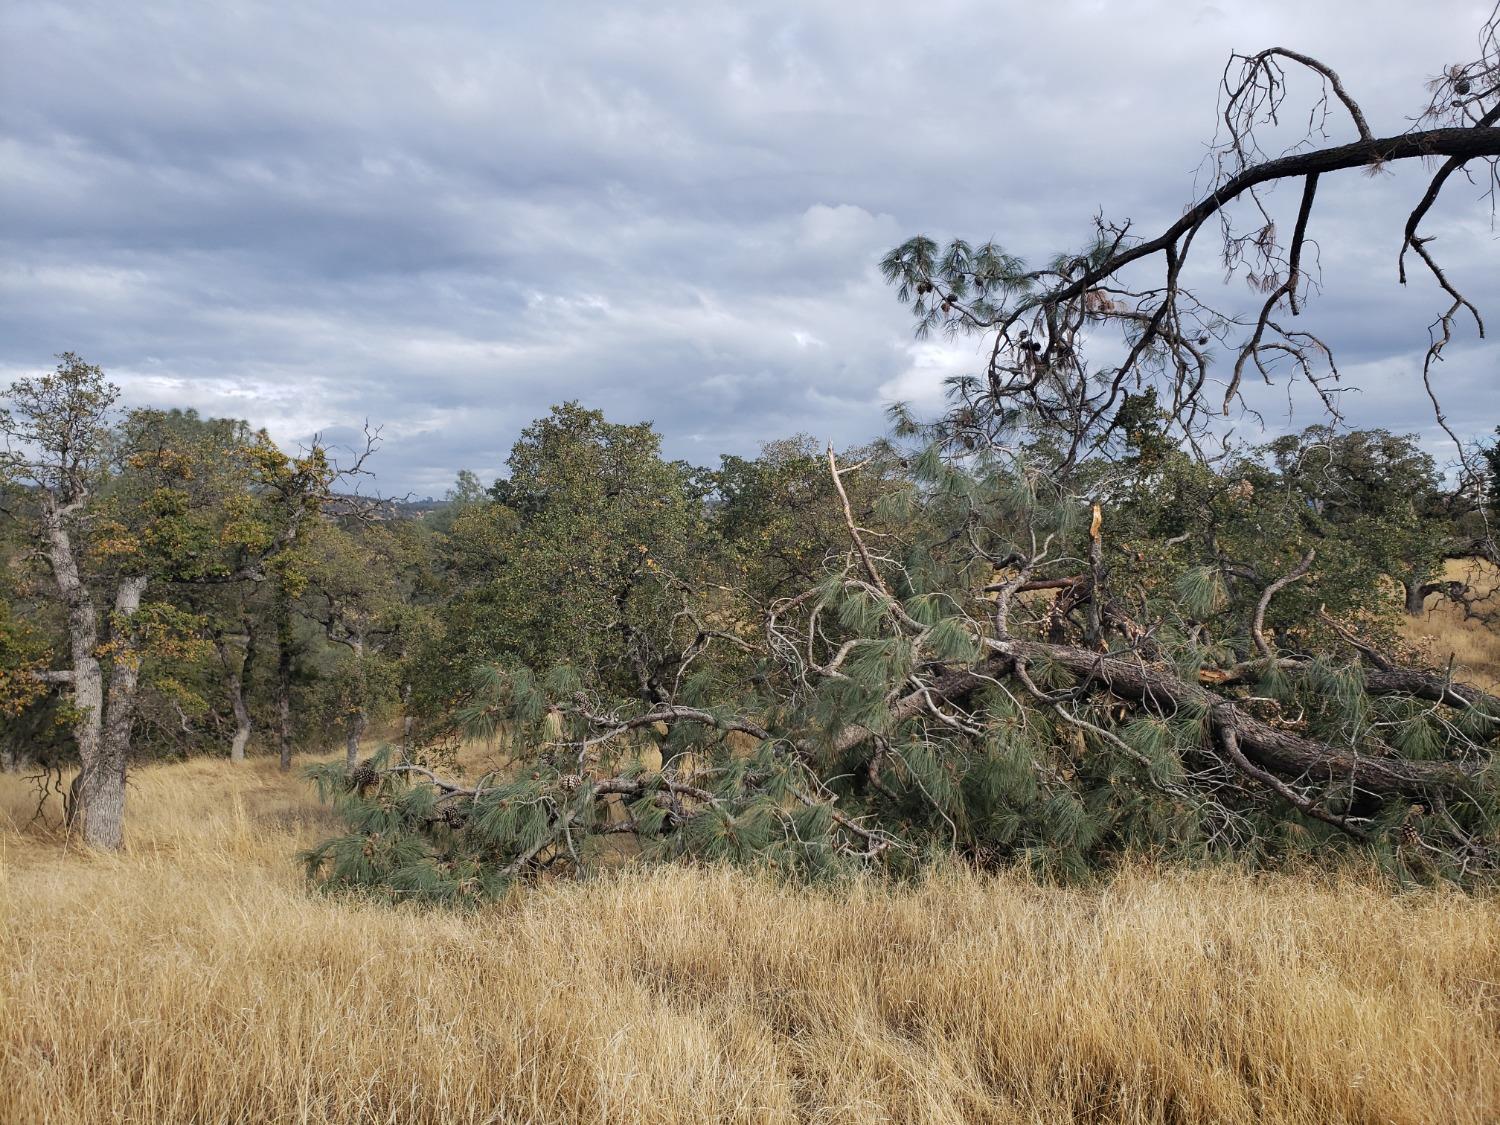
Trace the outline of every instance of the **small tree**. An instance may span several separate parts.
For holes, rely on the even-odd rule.
[[[1445,489],[1433,458],[1418,448],[1414,439],[1379,430],[1341,432],[1325,424],[1271,441],[1267,448],[1280,473],[1281,481],[1305,507],[1304,521],[1322,538],[1338,537],[1386,560],[1385,573],[1402,587],[1405,612],[1413,616],[1421,614],[1427,597],[1448,591],[1448,584],[1439,581],[1444,559],[1472,554],[1475,544],[1463,532],[1454,510],[1465,506],[1465,496]]]
[[[113,849],[123,846],[126,773],[139,700],[143,662],[155,656],[181,657],[198,636],[202,620],[179,599],[143,600],[154,585],[166,589],[262,579],[281,562],[343,474],[318,446],[299,459],[281,454],[263,432],[252,434],[239,424],[200,424],[195,418],[157,411],[135,411],[117,424],[111,414],[119,393],[98,368],[66,352],[54,372],[12,383],[6,393],[12,407],[0,412],[0,432],[6,436],[5,475],[30,506],[26,532],[44,562],[66,622],[66,666],[33,673],[40,682],[66,685],[69,715],[81,767],[69,801],[69,818],[89,846]]]
[[[316,528],[308,544],[307,587],[300,604],[302,612],[320,628],[325,638],[341,649],[345,656],[328,675],[329,702],[342,721],[347,763],[351,769],[359,759],[361,741],[369,727],[373,712],[399,697],[396,654],[400,652],[410,614],[407,603],[412,591],[402,580],[409,565],[402,540],[380,524],[355,525],[348,529],[327,521]]]
[[[608,670],[618,686],[651,693],[653,683],[674,672],[658,662],[669,646],[662,639],[689,590],[714,569],[719,551],[707,545],[703,498],[692,473],[660,456],[660,438],[649,424],[625,425],[608,422],[602,414],[568,402],[525,429],[510,456],[511,476],[493,486],[490,504],[467,503],[456,517],[446,547],[456,597],[447,608],[447,653],[441,663],[445,677],[464,679],[476,663],[494,661],[541,668],[562,662]]]
[[[82,770],[73,798],[86,843],[116,849],[123,843],[125,769],[139,660],[131,626],[149,577],[127,568],[112,577],[104,611],[86,579],[75,538],[87,503],[106,476],[110,449],[109,414],[119,391],[105,382],[101,370],[66,352],[54,373],[12,384],[8,391],[14,409],[0,411],[0,428],[15,445],[6,450],[6,474],[32,491],[40,509],[39,539],[59,596],[66,609],[70,666],[62,670],[36,673],[37,679],[67,684]],[[111,648],[110,676],[100,655],[107,641]]]

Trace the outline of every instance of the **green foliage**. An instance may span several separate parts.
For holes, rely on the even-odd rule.
[[[278,646],[277,613],[303,597],[312,574],[337,562],[353,573],[370,574],[369,559],[336,558],[327,541],[324,508],[342,474],[320,446],[291,457],[241,421],[202,418],[192,410],[134,409],[117,418],[112,411],[119,394],[99,369],[65,353],[55,372],[16,381],[6,392],[12,406],[0,414],[0,430],[12,443],[0,461],[7,502],[6,539],[36,548],[18,553],[19,603],[31,610],[42,627],[33,649],[59,661],[77,662],[76,645],[88,644],[108,684],[120,670],[138,671],[118,702],[146,752],[156,755],[199,753],[225,747],[233,734],[289,703],[290,684],[270,686],[265,658]],[[58,696],[29,689],[19,703],[57,712]],[[66,607],[58,597],[58,566],[80,582]],[[138,608],[112,609],[125,584],[143,588]],[[97,708],[73,708],[74,723],[101,723]],[[68,629],[99,632],[92,640],[69,640]],[[47,670],[54,682],[66,683],[67,666]],[[66,543],[67,561],[52,555],[57,542]]]
[[[286,722],[305,743],[345,739],[349,760],[310,771],[347,828],[303,857],[319,885],[401,901],[476,904],[542,872],[582,873],[626,858],[738,863],[805,879],[872,867],[905,877],[943,856],[985,866],[1021,863],[1051,878],[1078,879],[1131,855],[1272,865],[1364,851],[1406,879],[1485,882],[1495,871],[1497,705],[1429,678],[1416,695],[1379,686],[1399,604],[1389,586],[1430,576],[1460,529],[1435,467],[1407,438],[1315,428],[1210,466],[1173,446],[1150,390],[1125,394],[1098,445],[1081,454],[1036,420],[965,417],[984,381],[959,377],[946,430],[898,415],[898,440],[834,455],[799,437],[705,471],[665,460],[650,424],[621,425],[571,402],[525,429],[492,488],[465,472],[432,519],[379,519],[355,499],[327,496],[338,472],[321,450],[291,458],[242,423],[143,409],[111,423],[112,392],[97,370],[67,356],[55,375],[27,383],[4,431],[59,452],[50,470],[9,454],[5,501],[15,513],[0,599],[0,713],[33,738],[65,715],[42,677],[64,651],[63,608],[45,598],[22,544],[34,542],[53,489],[73,489],[85,584],[99,598],[127,575],[148,582],[136,612],[111,616],[96,654],[108,669],[140,669],[138,727],[156,754],[221,747],[231,731]],[[947,294],[996,306],[1027,297],[1030,275],[998,247],[912,241],[886,261],[887,271],[936,325]],[[461,735],[505,748],[478,777],[448,776]],[[1363,787],[1341,781],[1363,761],[1441,780]],[[409,740],[359,762],[366,728],[400,715]],[[28,420],[65,400],[76,405],[72,421]]]
[[[796,603],[799,624],[746,654],[754,600],[680,600],[695,629],[674,635],[628,618],[635,645],[574,645],[551,667],[515,650],[472,675],[455,715],[474,736],[503,734],[516,761],[482,784],[479,796],[450,798],[466,823],[413,826],[439,865],[480,863],[513,879],[547,870],[582,871],[620,859],[619,839],[640,859],[725,861],[805,876],[876,865],[894,875],[912,874],[939,855],[985,864],[1021,862],[1049,878],[1076,879],[1129,855],[1267,864],[1341,855],[1357,844],[1227,763],[1215,732],[1214,699],[1228,699],[1288,731],[1324,740],[1333,752],[1386,753],[1387,744],[1416,762],[1450,757],[1459,715],[1435,724],[1428,709],[1371,695],[1347,647],[1274,598],[1266,618],[1270,636],[1329,646],[1320,654],[1266,662],[1249,646],[1248,624],[1268,575],[1287,573],[1315,525],[1262,474],[1246,489],[1243,463],[1217,478],[1165,451],[1127,463],[1156,482],[1152,490],[1113,480],[1103,519],[1109,632],[1123,616],[1152,623],[1150,647],[1136,657],[1187,684],[1227,682],[1222,696],[1184,697],[1176,705],[1100,694],[1062,653],[1084,642],[1084,609],[1057,610],[1079,586],[1014,603],[1011,635],[1049,637],[1063,646],[1028,655],[1026,686],[988,655],[997,631],[988,590],[1041,540],[1062,568],[1089,554],[1090,506],[1025,461],[979,453],[956,459],[929,445],[908,459],[909,477],[876,469],[902,521],[875,524],[876,502],[856,522],[877,548],[878,583],[855,552],[824,546],[822,570],[778,604]],[[764,469],[735,463],[726,509],[691,523],[676,575],[688,591],[704,591],[733,568],[757,516],[757,491],[795,481],[783,447]],[[1326,797],[1328,814],[1358,817],[1374,840],[1405,829],[1388,802]],[[960,668],[986,671],[963,701],[919,699],[926,686]],[[748,567],[768,595],[817,552],[781,553],[775,573]],[[1453,823],[1431,825],[1435,837],[1463,838],[1492,814],[1488,797]],[[534,494],[505,513],[513,543],[548,510]],[[749,748],[724,732],[746,718],[772,735]],[[402,775],[396,787],[365,796],[397,805],[422,776]],[[1303,580],[1320,601],[1338,589],[1317,569]],[[1482,753],[1494,730],[1479,723],[1465,753]],[[711,613],[733,643],[706,640]],[[826,538],[849,536],[836,506]],[[1203,504],[1208,522],[1195,522],[1178,505]],[[680,675],[683,649],[693,652],[691,675]],[[811,472],[815,456],[806,449],[798,471]]]
[[[704,516],[690,471],[660,458],[658,437],[647,424],[627,426],[606,422],[600,413],[568,403],[527,429],[511,453],[511,477],[496,484],[490,502],[469,501],[454,523],[446,545],[453,596],[447,605],[442,675],[461,680],[472,666],[497,659],[539,668],[567,661],[594,669],[617,668],[628,678],[633,655],[661,644],[662,625],[670,620],[681,574],[696,571]],[[429,685],[429,698],[442,693]]]

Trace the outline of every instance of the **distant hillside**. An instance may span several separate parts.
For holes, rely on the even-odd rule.
[[[336,497],[325,506],[325,510],[329,515],[337,517],[363,513],[372,518],[382,521],[405,519],[424,519],[431,513],[446,507],[449,502],[428,497],[423,499],[388,499],[347,494]]]

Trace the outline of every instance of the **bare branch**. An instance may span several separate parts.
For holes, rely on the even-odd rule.
[[[1265,659],[1273,659],[1274,656],[1264,636],[1264,618],[1270,602],[1279,591],[1304,577],[1310,569],[1317,553],[1310,548],[1294,569],[1269,584],[1259,598],[1252,620],[1250,631],[1256,648]]]

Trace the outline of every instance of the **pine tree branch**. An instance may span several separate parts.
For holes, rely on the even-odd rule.
[[[990,639],[987,644],[995,654],[1014,660],[1050,660],[1062,666],[1088,685],[1168,711],[1196,710],[1208,714],[1217,734],[1231,729],[1247,757],[1282,776],[1307,777],[1328,784],[1352,786],[1380,795],[1412,796],[1430,791],[1471,791],[1478,784],[1482,767],[1460,762],[1410,760],[1391,752],[1377,756],[1337,748],[1267,724],[1197,684],[1186,681],[1172,668],[1068,646],[1023,641]]]
[[[1240,749],[1235,716],[1226,716],[1216,723],[1219,739],[1226,755],[1236,767],[1248,776],[1265,784],[1304,814],[1333,826],[1360,841],[1368,841],[1368,835],[1345,819],[1322,809],[1309,799],[1297,793],[1272,773],[1258,767],[1249,760]]]

